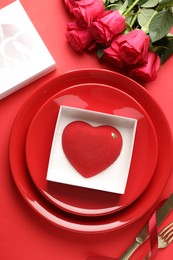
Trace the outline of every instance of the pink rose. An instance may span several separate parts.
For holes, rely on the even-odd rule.
[[[75,6],[75,2],[79,0],[64,0],[65,5],[69,12],[72,13],[73,13],[73,9]]]
[[[114,66],[118,68],[123,68],[124,66],[124,64],[120,56],[119,49],[119,47],[117,43],[117,39],[121,39],[123,36],[124,35],[119,35],[111,42],[111,46],[103,50],[103,59]]]
[[[118,43],[121,57],[121,59],[128,65],[134,64],[141,63],[141,64],[145,62],[147,57],[150,40],[149,36],[148,36],[141,30],[136,30],[138,29],[130,31],[127,35],[126,33],[123,37],[123,38],[117,40],[117,45]]]
[[[159,56],[155,53],[151,51],[148,52],[147,60],[146,64],[143,65],[132,69],[129,72],[129,76],[133,78],[137,79],[141,81],[150,81],[155,80],[157,76],[157,72],[160,66],[160,60]]]
[[[112,11],[114,12],[109,13],[102,17],[97,19],[96,21],[92,23],[91,32],[91,33],[93,37],[96,42],[106,46],[110,44],[111,40],[118,34],[124,30],[125,26],[125,18],[117,11]]]
[[[91,24],[93,20],[97,17],[102,13],[104,12],[105,8],[103,3],[102,0],[82,0],[80,1],[76,1],[75,6],[74,10],[73,8],[73,13],[76,18],[78,22],[81,27],[86,28],[90,27]]]
[[[72,48],[76,51],[81,52],[85,49],[89,48],[92,42],[92,37],[89,31],[90,30],[80,28],[76,22],[71,22],[67,24],[67,26],[66,37]]]

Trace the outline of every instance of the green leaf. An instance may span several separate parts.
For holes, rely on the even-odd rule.
[[[109,3],[112,4],[119,1],[114,0],[110,0]]]
[[[103,0],[105,1],[101,0],[104,2],[105,7],[106,7],[111,4],[113,4],[119,2],[119,0]]]
[[[163,8],[168,7],[169,7],[173,6],[173,0],[161,0],[159,1],[159,5],[157,9],[158,10],[163,10]]]
[[[156,6],[157,4],[158,6],[159,0],[148,0],[147,2],[140,6],[143,7],[148,8],[152,8]]]
[[[113,5],[109,5],[109,9],[114,11],[115,10],[119,10],[121,6],[117,4],[111,4]]]
[[[155,15],[151,21],[149,28],[149,34],[152,42],[155,42],[159,40],[168,34],[171,29],[173,25],[173,16],[172,12],[168,9],[167,9],[159,12]]]
[[[136,4],[139,6],[140,6],[149,0],[138,0],[140,1]],[[128,0],[128,6],[132,5],[134,1],[135,0]]]
[[[133,1],[134,0],[128,0],[128,6],[132,5]]]
[[[130,28],[131,27],[130,24],[133,18],[133,16],[130,16],[126,18],[126,26],[127,24]]]
[[[148,22],[152,16],[155,11],[153,10],[155,9],[148,9],[142,8],[141,10],[140,8],[140,13],[138,15],[138,22],[141,27],[145,26]]]
[[[157,42],[158,49],[157,53],[160,57],[162,65],[172,54],[173,56],[173,37],[168,37],[170,38],[164,37],[163,39]]]
[[[118,0],[109,0],[107,4],[104,6],[108,9],[114,10],[118,10],[123,6],[123,2]]]
[[[97,55],[98,59],[102,58],[103,54],[104,54],[103,49],[104,48],[98,48],[97,53]]]
[[[140,6],[146,3],[148,0],[141,0],[138,2],[138,6]],[[132,0],[132,2],[133,2],[133,1]]]

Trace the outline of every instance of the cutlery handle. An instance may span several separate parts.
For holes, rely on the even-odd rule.
[[[123,253],[119,259],[120,260],[129,260],[132,255],[137,249],[141,244],[139,242],[135,241],[136,242],[132,243],[132,245]]]

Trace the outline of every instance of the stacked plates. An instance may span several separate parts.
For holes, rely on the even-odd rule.
[[[172,138],[168,123],[160,108],[143,87],[126,77],[116,73],[105,70],[93,69],[82,70],[74,71],[64,74],[40,87],[25,103],[19,111],[12,128],[9,147],[10,163],[14,180],[20,192],[24,198],[33,209],[48,221],[60,227],[79,232],[92,233],[103,232],[117,229],[135,221],[148,212],[154,207],[168,180],[170,173],[172,161]],[[46,177],[52,141],[56,122],[60,106],[67,106],[74,107],[137,119],[137,126],[134,146],[130,169],[126,189],[124,194],[116,194],[58,183],[47,181]]]

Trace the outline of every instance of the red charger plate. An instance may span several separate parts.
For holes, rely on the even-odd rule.
[[[154,127],[149,117],[145,111],[133,98],[121,91],[115,88],[101,84],[79,84],[59,92],[42,105],[34,117],[29,128],[26,141],[26,158],[31,178],[40,192],[48,199],[57,206],[72,213],[81,215],[92,216],[102,215],[118,211],[127,206],[139,197],[143,192],[152,178],[157,161],[158,147],[157,138]],[[51,146],[58,113],[61,105],[70,106],[96,111],[137,119],[137,126],[133,154],[125,194],[122,195],[84,188],[70,185],[66,185],[59,183],[47,181],[46,177],[49,160]],[[62,171],[56,174],[63,174]]]
[[[17,115],[12,128],[9,145],[9,159],[13,178],[21,194],[28,204],[41,216],[46,220],[55,225],[72,231],[86,233],[96,233],[109,231],[121,228],[135,221],[144,215],[152,211],[159,199],[163,190],[168,182],[171,171],[173,154],[172,137],[168,122],[165,116],[159,106],[152,98],[144,88],[134,81],[120,74],[106,70],[94,69],[86,69],[82,70],[72,71],[62,75],[55,79],[39,87],[28,99],[21,108]],[[45,199],[35,186],[28,172],[25,156],[25,143],[27,132],[33,117],[37,111],[48,99],[59,91],[66,88],[81,83],[81,84],[90,83],[105,84],[114,87],[123,91],[131,96],[143,107],[150,117],[155,128],[158,141],[158,159],[154,174],[148,186],[139,198],[127,208],[115,213],[100,217],[93,218],[83,217],[71,214],[59,209]]]

